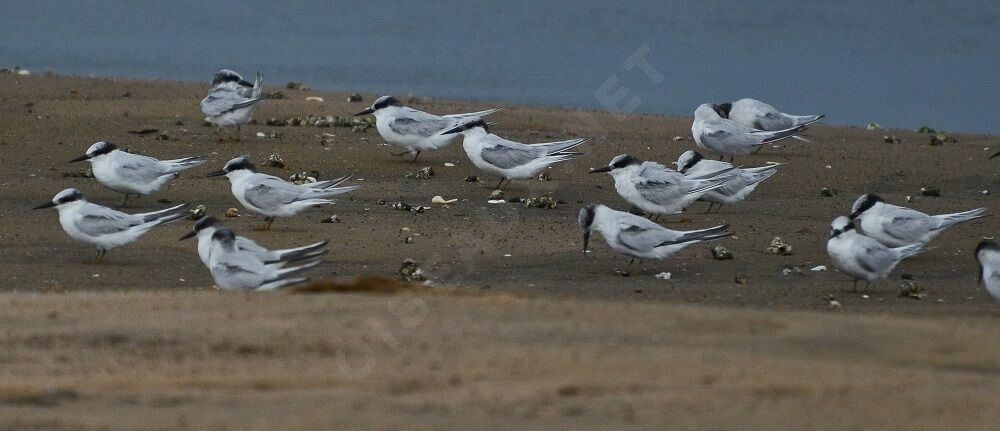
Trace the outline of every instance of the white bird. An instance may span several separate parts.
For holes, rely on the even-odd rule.
[[[548,143],[526,144],[504,139],[489,132],[489,124],[479,117],[469,117],[462,120],[452,128],[442,133],[446,135],[460,133],[464,135],[463,147],[467,155],[476,167],[488,173],[500,176],[502,181],[493,189],[500,189],[504,182],[513,179],[527,179],[532,178],[551,165],[578,157],[583,153],[567,151],[586,142],[588,139],[575,139]]]
[[[254,83],[252,84],[246,81],[237,73],[227,69],[223,69],[215,73],[211,88],[206,96],[201,102],[201,109],[206,116],[206,120],[220,127],[227,127],[236,126],[236,140],[240,139],[241,126],[250,122],[258,104],[263,100],[281,96],[280,92],[267,94],[263,94],[262,75],[258,72]]]
[[[781,112],[772,106],[761,101],[749,98],[744,98],[732,103],[723,103],[714,106],[721,117],[729,119],[750,128],[767,131],[776,131],[788,129],[798,126],[809,125],[822,119],[825,115],[792,115]]]
[[[750,168],[740,168],[733,178],[718,188],[705,192],[698,200],[711,202],[706,213],[711,212],[713,205],[718,204],[720,209],[724,205],[736,204],[745,200],[748,195],[754,191],[759,184],[776,173],[780,164],[772,164],[765,166]],[[679,172],[687,176],[694,176],[709,175],[734,167],[731,163],[705,159],[703,155],[693,150],[689,150],[681,154],[676,163]]]
[[[153,193],[161,188],[181,171],[204,164],[206,159],[200,156],[169,160],[159,160],[151,157],[134,154],[119,150],[115,145],[105,141],[101,141],[92,145],[83,156],[73,159],[69,163],[86,161],[91,164],[94,177],[104,186],[114,191],[126,194],[122,206],[126,204],[131,193],[139,196]]]
[[[335,187],[350,177],[345,176],[335,179],[300,185],[293,184],[274,176],[255,172],[255,168],[248,158],[240,156],[227,162],[223,169],[206,175],[207,177],[224,176],[229,178],[233,195],[245,208],[265,216],[266,225],[260,230],[268,230],[276,217],[290,217],[315,206],[332,204],[330,197],[349,192],[361,186]]]
[[[1000,244],[992,240],[982,240],[976,248],[975,256],[980,268],[979,271],[979,282],[996,301],[1000,301]]]
[[[152,228],[187,216],[189,211],[177,211],[188,204],[183,204],[162,210],[148,213],[128,214],[95,204],[87,202],[80,191],[70,188],[60,192],[50,201],[33,208],[38,209],[56,207],[63,230],[73,239],[94,245],[99,249],[94,263],[99,263],[108,250],[133,242]]]
[[[702,104],[696,109],[692,129],[692,135],[698,147],[717,153],[723,156],[729,155],[731,160],[736,155],[745,155],[758,150],[764,145],[792,137],[806,130],[806,126],[802,125],[787,129],[775,131],[764,131],[750,128],[731,120],[720,116],[714,104]]]
[[[925,245],[946,229],[960,223],[984,217],[985,208],[980,208],[958,213],[936,215],[932,216],[915,210],[886,203],[882,198],[873,194],[864,194],[855,201],[852,207],[851,220],[860,219],[860,227],[865,234],[888,246],[893,247],[912,244],[918,244]]]
[[[319,259],[295,267],[283,268],[275,264],[267,264],[258,259],[253,255],[239,248],[235,234],[229,228],[220,228],[215,231],[211,238],[210,256],[208,267],[217,286],[223,290],[249,290],[266,291],[308,281],[308,278],[296,276],[322,263]]]
[[[414,154],[413,162],[419,157],[420,152],[439,149],[448,145],[459,137],[455,135],[444,135],[443,132],[454,127],[463,118],[487,116],[500,110],[493,109],[476,112],[455,114],[440,116],[403,106],[401,102],[392,96],[382,96],[374,101],[372,106],[354,115],[355,117],[370,114],[374,114],[376,121],[376,128],[385,142],[407,149],[398,155]]]
[[[696,243],[733,235],[727,231],[729,225],[722,225],[702,230],[678,231],[668,229],[644,218],[629,213],[613,210],[603,205],[591,204],[581,209],[578,222],[583,234],[583,252],[586,253],[592,230],[600,232],[608,246],[613,250],[631,257],[630,264],[636,259],[663,259],[672,255],[684,248]]]
[[[614,179],[616,192],[628,203],[651,214],[658,216],[678,213],[700,198],[707,192],[724,186],[738,176],[738,168],[730,167],[703,174],[686,175],[651,161],[642,161],[627,154],[615,156],[607,166],[591,170],[590,173],[609,172]]]
[[[267,264],[278,264],[283,265],[284,263],[317,257],[326,253],[325,247],[328,241],[323,241],[295,248],[270,250],[243,236],[236,236],[236,244],[239,249]],[[210,267],[210,254],[212,243],[212,235],[218,230],[226,227],[223,223],[214,217],[209,216],[199,219],[191,231],[179,239],[184,240],[196,236],[198,240],[197,249],[200,259],[206,267]]]
[[[830,238],[827,242],[827,251],[834,265],[854,278],[854,288],[856,292],[858,280],[866,280],[866,290],[872,284],[885,279],[901,260],[914,256],[922,251],[923,244],[917,244],[891,248],[868,236],[862,235],[855,230],[852,220],[844,216],[839,216],[831,223],[832,229]]]

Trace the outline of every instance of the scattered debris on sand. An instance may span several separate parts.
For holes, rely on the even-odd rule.
[[[785,242],[779,237],[774,237],[766,250],[766,254],[777,255],[781,255],[785,256],[793,254],[793,250],[791,245]]]
[[[417,281],[423,281],[427,280],[426,274],[423,271],[419,263],[409,258],[407,258],[402,262],[397,274],[402,281],[410,282]]]

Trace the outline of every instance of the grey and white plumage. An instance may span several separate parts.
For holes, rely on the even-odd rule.
[[[223,227],[215,231],[211,238],[208,267],[217,286],[223,290],[245,290],[262,291],[273,290],[308,281],[306,277],[298,277],[304,272],[322,263],[319,259],[298,266],[290,267],[282,267],[278,265],[265,263],[252,254],[239,248],[236,237],[232,230]]]
[[[299,247],[270,250],[243,236],[235,236],[237,248],[268,264],[275,264],[280,267],[289,262],[318,257],[326,253],[327,240],[322,241]],[[211,237],[218,229],[227,228],[219,219],[210,216],[199,219],[194,225],[192,231],[180,238],[182,240],[197,236],[197,251],[202,262],[206,267],[210,267],[210,254],[212,243]]]
[[[80,191],[71,188],[60,192],[50,201],[34,208],[38,209],[54,207],[58,210],[60,224],[65,232],[73,239],[96,246],[99,250],[97,261],[100,261],[106,251],[135,241],[152,228],[187,216],[188,212],[180,209],[187,205],[182,204],[158,211],[145,213],[129,214],[88,202]]]
[[[716,189],[709,190],[698,199],[712,204],[729,205],[741,202],[762,182],[776,173],[780,164],[773,164],[765,166],[750,168],[738,168],[727,162],[705,159],[703,155],[693,150],[688,150],[680,155],[676,163],[679,172],[691,176],[703,176],[733,168],[737,169],[732,179]]]
[[[767,103],[750,98],[745,98],[734,102],[715,105],[720,116],[731,120],[750,128],[766,131],[776,131],[789,129],[799,126],[810,125],[822,119],[825,115],[794,115],[783,113]]]
[[[687,231],[671,230],[642,217],[611,209],[603,205],[592,204],[581,209],[578,220],[583,236],[583,250],[586,254],[591,232],[596,231],[600,233],[609,247],[617,252],[633,258],[646,259],[662,259],[670,256],[690,245],[701,242],[733,235],[727,231],[729,225],[722,225],[706,229]]]
[[[220,127],[237,126],[237,135],[239,131],[239,127],[250,122],[257,107],[261,101],[271,98],[278,97],[281,93],[262,94],[263,90],[262,75],[258,72],[254,84],[244,81],[240,75],[230,70],[222,69],[214,75],[212,86],[207,95],[200,103],[202,111],[206,116],[206,120]]]
[[[766,131],[754,129],[720,116],[715,106],[711,104],[702,104],[696,109],[691,131],[694,139],[698,147],[723,155],[729,156],[750,154],[766,144],[775,142],[792,137],[806,130],[806,126],[802,125],[778,131]]]
[[[489,124],[481,118],[469,117],[462,120],[453,128],[443,133],[448,134],[464,134],[463,147],[467,155],[476,167],[488,173],[502,177],[500,186],[504,180],[532,178],[551,165],[579,157],[582,153],[568,151],[588,141],[585,139],[575,139],[555,142],[528,144],[507,140],[489,132]]]
[[[616,192],[627,202],[651,214],[662,215],[674,214],[681,211],[700,198],[707,192],[722,187],[737,177],[738,168],[730,167],[711,172],[688,175],[679,172],[652,161],[642,161],[627,154],[615,156],[607,166],[589,171],[593,173],[609,172],[614,179]]]
[[[440,116],[405,106],[397,99],[391,96],[382,96],[374,101],[372,106],[354,115],[357,116],[374,114],[376,121],[376,128],[383,139],[388,143],[406,149],[405,153],[414,154],[414,161],[420,152],[439,149],[455,141],[460,136],[456,135],[447,135],[442,133],[452,128],[461,120],[465,118],[487,116],[500,110],[492,109],[477,112],[453,114]]]
[[[963,212],[937,215],[931,215],[908,208],[886,203],[881,197],[873,194],[866,194],[861,196],[854,202],[850,218],[860,220],[860,227],[865,234],[888,246],[893,247],[912,244],[920,244],[925,245],[948,228],[960,223],[984,217],[985,208],[979,208]]]
[[[168,160],[160,160],[150,157],[126,152],[118,149],[115,145],[105,141],[100,141],[90,146],[84,155],[69,162],[87,161],[91,164],[94,177],[104,186],[119,193],[124,193],[127,199],[129,194],[145,195],[155,192],[161,188],[181,171],[202,165],[206,162],[206,158],[199,156]]]
[[[832,229],[827,245],[827,252],[835,266],[855,279],[855,287],[858,280],[865,280],[867,285],[876,283],[887,278],[893,269],[904,259],[914,256],[922,251],[923,244],[916,244],[899,247],[891,248],[868,236],[858,233],[855,229],[851,219],[844,216],[838,216],[831,224]]]
[[[286,181],[274,176],[256,172],[254,166],[247,157],[238,157],[227,162],[223,169],[209,174],[207,176],[225,176],[229,178],[233,195],[245,208],[268,217],[267,229],[275,217],[290,217],[315,206],[332,204],[331,197],[352,191],[361,186],[336,187],[350,177],[344,176],[336,179],[298,185]]]
[[[978,245],[975,252],[975,257],[979,265],[979,282],[984,287],[994,300],[1000,301],[1000,244],[992,240],[983,240]]]

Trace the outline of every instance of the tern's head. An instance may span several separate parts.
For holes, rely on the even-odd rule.
[[[100,141],[89,147],[85,154],[81,156],[69,161],[69,163],[73,163],[86,160],[91,160],[109,154],[117,149],[115,145],[105,141]]]
[[[839,216],[835,218],[831,224],[831,232],[830,237],[833,238],[838,236],[846,232],[854,229],[853,222],[851,219],[845,216]]]
[[[631,166],[641,165],[642,161],[627,154],[620,154],[622,155],[615,156],[607,166],[590,170],[589,173],[596,173],[611,172]]]
[[[382,96],[375,100],[372,105],[368,108],[354,115],[355,117],[365,115],[372,114],[377,112],[383,109],[394,106],[397,107],[402,106],[402,104],[399,100],[392,96],[386,95],[387,96]]]
[[[728,119],[732,108],[732,103],[724,103],[720,104],[713,104],[712,107],[713,109],[720,117]]]
[[[200,218],[194,225],[192,231],[183,236],[178,240],[182,240],[190,238],[202,232],[214,232],[215,229],[224,227],[221,221],[211,216]]]
[[[693,150],[689,150],[680,155],[676,163],[679,172],[684,173],[689,169],[695,166],[699,162],[704,159],[703,155],[696,151]]]
[[[39,209],[57,207],[75,202],[83,201],[84,199],[83,195],[78,189],[70,188],[60,192],[53,197],[51,201],[44,203],[33,208],[34,209]]]
[[[462,119],[452,128],[441,132],[442,135],[458,133],[477,128],[482,128],[487,133],[489,133],[489,127],[496,123],[487,122],[480,117],[467,117]]]
[[[1000,255],[1000,243],[993,240],[983,240],[978,245],[975,251],[975,257],[980,267],[979,276],[979,281],[982,282],[982,269],[985,263],[989,261],[992,258],[996,258],[999,253]]]
[[[231,248],[235,243],[235,236],[234,232],[230,228],[223,227],[216,230],[212,235],[211,240],[218,243],[227,248]]]
[[[244,170],[252,172],[256,169],[247,156],[241,156],[228,161],[225,165],[222,170],[213,172],[206,175],[206,177],[222,176],[234,172]]]
[[[578,222],[580,228],[582,232],[583,238],[582,242],[583,248],[583,253],[586,254],[588,246],[590,234],[591,234],[593,224],[595,220],[597,210],[600,205],[594,204],[590,204],[581,209],[579,213]]]
[[[695,121],[701,121],[718,118],[722,117],[716,107],[718,105],[706,103],[699,106],[696,110],[694,114]]]
[[[855,201],[852,207],[852,212],[850,216],[852,220],[857,218],[877,204],[885,201],[877,195],[871,194],[864,194]]]
[[[231,70],[223,69],[214,74],[212,84],[214,86],[225,83],[234,83],[240,86],[247,87],[253,87],[254,84],[244,80],[239,74]]]

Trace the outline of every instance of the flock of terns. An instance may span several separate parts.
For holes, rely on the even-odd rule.
[[[660,216],[677,214],[696,201],[709,201],[709,207],[738,204],[778,170],[781,164],[744,168],[731,164],[735,156],[757,152],[762,146],[788,138],[806,140],[799,135],[823,115],[788,115],[765,103],[749,98],[730,103],[702,105],[696,109],[691,132],[698,149],[719,155],[719,160],[708,159],[696,150],[687,150],[677,159],[675,169],[624,154],[614,157],[608,165],[589,172],[611,174],[617,192],[633,209],[626,213],[596,203],[580,209],[578,222],[583,234],[583,250],[586,254],[591,232],[598,231],[610,248],[635,260],[665,258],[690,245],[732,235],[727,224],[688,232],[669,229],[655,222]],[[507,181],[533,178],[551,165],[581,156],[575,149],[588,141],[584,139],[532,144],[511,141],[494,134],[485,118],[499,109],[439,116],[408,107],[392,96],[383,96],[354,116],[374,115],[376,128],[385,141],[406,150],[397,155],[412,154],[414,162],[422,152],[433,151],[461,139],[466,155],[478,169],[501,178],[495,189],[501,189]],[[826,250],[835,266],[866,286],[885,280],[900,261],[926,250],[925,246],[946,228],[984,216],[984,207],[954,214],[932,215],[888,203],[872,193],[858,197],[849,215],[835,218]],[[309,280],[301,274],[321,263],[327,241],[281,250],[270,250],[236,234],[215,217],[200,218],[185,238],[198,237],[198,255],[221,290],[271,290]],[[350,177],[298,184],[257,172],[249,158],[240,155],[206,176],[227,176],[233,196],[247,209],[265,217],[264,231],[278,218],[292,217],[310,208],[333,203],[332,197],[358,189],[358,185],[343,185]],[[78,189],[65,189],[37,208],[56,207],[63,230],[72,238],[98,247],[97,263],[109,250],[132,242],[156,226],[191,216],[184,204],[154,212],[129,214],[88,202]],[[105,187],[125,195],[125,201],[157,191],[180,172],[205,164],[204,156],[162,160],[123,151],[102,140],[71,162],[89,161],[95,178]],[[251,84],[229,69],[215,73],[211,89],[200,104],[206,120],[220,127],[235,127],[238,139],[241,126],[250,122],[259,103],[279,93],[264,94],[261,74]],[[981,281],[994,298],[1000,301],[1000,244],[987,240],[976,249]],[[633,214],[642,211],[648,218]]]

